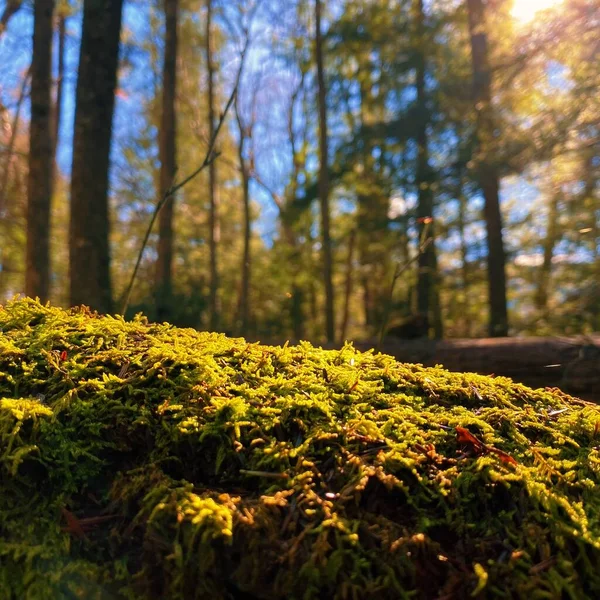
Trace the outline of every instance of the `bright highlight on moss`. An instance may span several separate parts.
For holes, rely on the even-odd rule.
[[[298,346],[270,347],[209,333],[96,315],[83,308],[65,311],[28,300],[12,301],[0,311],[0,598],[125,598],[129,599],[248,598],[600,598],[600,409],[556,391],[533,390],[507,380],[398,363],[389,356],[357,352],[350,344],[338,351],[324,351],[304,342]]]

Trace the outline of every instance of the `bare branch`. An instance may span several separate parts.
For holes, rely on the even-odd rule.
[[[174,195],[178,191],[199,175],[202,171],[215,161],[219,157],[220,153],[216,151],[215,146],[221,130],[226,120],[229,111],[235,100],[239,86],[245,60],[246,53],[248,46],[248,41],[241,54],[240,64],[233,89],[219,120],[213,136],[210,140],[204,160],[198,168],[180,182],[172,185],[156,205],[142,243],[134,269],[121,308],[121,314],[125,314],[128,307],[133,286],[140,266],[144,251],[148,242],[153,226],[160,211],[163,207]]]

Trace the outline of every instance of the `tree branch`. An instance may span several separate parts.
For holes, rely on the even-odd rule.
[[[220,153],[215,148],[218,137],[226,119],[229,111],[236,97],[243,69],[248,43],[242,51],[240,64],[233,89],[218,123],[213,136],[210,140],[204,160],[198,168],[177,184],[173,184],[156,205],[142,243],[135,266],[122,303],[121,312],[124,315],[128,307],[132,290],[146,246],[156,219],[160,211],[167,202],[181,189],[196,177],[219,157]]]

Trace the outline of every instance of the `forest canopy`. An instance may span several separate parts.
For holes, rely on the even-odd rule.
[[[427,324],[420,333],[434,338],[521,335],[585,334],[600,329],[600,191],[599,4],[594,0],[289,0],[84,0],[0,1],[0,299],[23,293],[65,306],[83,304],[104,312],[146,313],[151,319],[265,340],[304,339],[335,341],[373,337],[415,315]],[[154,211],[163,202],[149,235],[129,297],[128,287]],[[204,164],[202,171],[173,195],[169,191]]]

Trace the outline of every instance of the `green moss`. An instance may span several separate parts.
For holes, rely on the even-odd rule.
[[[0,309],[0,598],[238,598],[243,593],[256,598],[581,598],[600,597],[599,408],[552,390],[532,390],[503,378],[493,378],[398,363],[389,356],[359,352],[349,345],[338,351],[324,351],[304,342],[297,346],[270,347],[192,330],[95,315],[86,309],[65,311],[25,299],[9,303]],[[462,442],[456,427],[467,429],[480,444]]]

